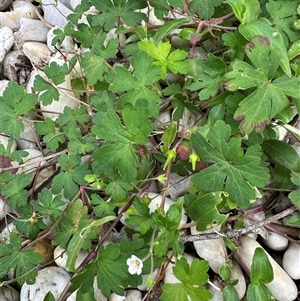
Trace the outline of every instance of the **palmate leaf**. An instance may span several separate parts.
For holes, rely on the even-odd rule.
[[[147,99],[149,104],[149,110],[152,116],[157,116],[159,112],[159,106],[160,98],[155,91],[150,88],[160,79],[161,68],[157,66],[152,65],[152,61],[150,57],[144,52],[139,52],[131,57],[131,64],[134,69],[133,73],[124,68],[119,66],[115,68],[115,73],[108,74],[105,78],[110,84],[109,90],[115,92],[127,92],[120,96],[118,103],[118,108],[123,108],[125,103],[131,103],[134,107],[138,100],[143,99]]]
[[[199,95],[200,100],[206,100],[213,96],[217,93],[220,88],[223,81],[226,70],[226,64],[219,58],[209,53],[206,57],[205,61],[199,63],[202,69],[202,73],[194,78],[194,82],[186,87],[192,91],[200,90]]]
[[[207,301],[211,300],[212,296],[211,292],[203,288],[203,285],[207,282],[209,278],[207,272],[209,267],[207,262],[203,260],[194,259],[190,266],[185,257],[183,257],[179,260],[178,260],[173,268],[173,272],[176,277],[181,283],[172,284],[168,283],[164,284],[162,288],[163,292],[161,296],[161,301],[167,301],[171,300],[176,301],[188,301],[189,299],[192,301]]]
[[[213,16],[215,9],[215,8],[223,2],[223,0],[194,0],[189,2],[189,8],[190,12],[194,13],[198,12],[199,14],[199,18],[202,19],[208,20],[209,19]]]
[[[71,200],[76,194],[79,190],[78,186],[86,184],[84,177],[85,175],[90,173],[87,165],[80,165],[80,155],[70,155],[62,154],[58,160],[59,164],[61,168],[61,172],[53,179],[52,186],[52,192],[56,194],[60,193],[63,188],[65,197]]]
[[[231,131],[230,126],[221,121],[217,121],[210,129],[206,140],[199,132],[192,134],[191,139],[192,145],[201,159],[206,162],[212,163],[212,165],[193,176],[192,180],[199,189],[204,192],[212,192],[224,190],[229,194],[229,199],[242,208],[247,208],[250,204],[251,200],[255,199],[255,192],[253,186],[262,187],[268,183],[269,177],[268,170],[261,161],[261,149],[259,145],[253,145],[249,147],[245,153],[241,146],[241,138],[231,137]]]
[[[255,128],[257,132],[262,132],[273,117],[289,105],[289,101],[288,96],[299,98],[300,88],[300,80],[295,77],[282,76],[273,80],[273,77],[280,63],[281,53],[276,49],[271,49],[268,38],[261,36],[255,36],[250,44],[246,45],[246,51],[252,65],[238,60],[232,63],[232,70],[225,75],[225,78],[229,80],[226,85],[226,89],[230,91],[243,90],[251,88],[255,88],[252,92],[240,102],[239,107],[235,112],[234,117],[236,120],[241,121],[240,126],[241,131],[246,134],[250,134]]]
[[[135,179],[137,175],[137,169],[139,166],[139,159],[135,152],[135,144],[143,144],[148,142],[147,137],[154,128],[154,124],[150,122],[147,106],[147,101],[141,100],[136,102],[135,109],[131,104],[127,103],[122,111],[125,126],[122,125],[118,116],[113,110],[108,110],[108,113],[100,112],[96,113],[93,119],[94,125],[92,128],[92,132],[99,137],[109,141],[94,152],[93,157],[97,163],[101,166],[102,172],[107,175],[113,170],[114,170],[125,180],[129,183]]]
[[[102,25],[107,32],[114,27],[116,22],[117,22],[121,19],[123,22],[129,26],[132,26],[136,24],[140,24],[143,20],[147,20],[147,16],[143,13],[136,11],[137,10],[145,8],[147,6],[147,2],[143,0],[126,0],[128,1],[122,0],[103,0],[99,2],[98,0],[91,0],[91,4],[102,13],[95,15],[92,19],[92,25],[95,26]]]
[[[14,269],[16,278],[18,276],[18,281],[21,285],[26,282],[29,284],[34,284],[35,280],[38,273],[37,266],[43,259],[43,256],[39,253],[37,253],[34,249],[30,248],[23,250],[21,244],[23,239],[15,233],[11,231],[10,238],[10,242],[2,244],[0,250],[0,267],[1,265],[0,274],[0,278],[4,277],[10,269]]]
[[[37,95],[33,94],[27,94],[25,90],[15,82],[11,81],[8,85],[4,92],[2,97],[0,97],[0,110],[1,114],[0,131],[1,132],[11,136],[12,138],[16,139],[20,138],[20,134],[24,129],[24,125],[20,116],[26,114],[35,107],[38,100]]]

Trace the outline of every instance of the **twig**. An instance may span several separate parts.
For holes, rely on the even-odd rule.
[[[235,229],[231,229],[216,233],[209,233],[193,235],[185,235],[181,236],[179,240],[183,243],[184,243],[203,240],[218,239],[225,237],[229,239],[233,238],[237,238],[244,234],[271,223],[280,219],[298,210],[299,209],[294,206],[291,207],[269,218],[250,226],[244,227],[246,228]]]

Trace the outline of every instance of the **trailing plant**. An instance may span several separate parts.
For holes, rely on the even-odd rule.
[[[199,232],[219,226],[223,229],[243,227],[244,213],[251,208],[266,190],[288,194],[291,202],[299,209],[300,159],[293,147],[279,138],[278,126],[285,128],[289,134],[299,141],[300,133],[294,126],[300,112],[299,25],[299,1],[220,0],[216,1],[193,0],[189,1],[146,1],[142,0],[110,1],[83,0],[68,17],[68,25],[63,29],[56,29],[53,43],[62,54],[63,63],[52,62],[34,78],[34,93],[28,93],[15,82],[10,82],[0,99],[0,132],[10,137],[8,147],[0,146],[0,196],[17,230],[4,240],[0,249],[1,285],[12,283],[34,283],[38,268],[49,263],[43,262],[43,257],[35,248],[36,243],[44,237],[50,237],[52,245],[64,248],[68,255],[67,270],[75,274],[71,281],[69,293],[78,289],[77,301],[84,296],[94,300],[93,280],[96,275],[98,287],[107,298],[113,292],[122,295],[127,287],[137,287],[143,283],[142,274],[149,274],[146,283],[150,291],[157,285],[152,272],[158,268],[165,269],[170,259],[170,251],[175,255],[173,273],[178,280],[177,284],[164,283],[160,300],[211,300],[212,294],[203,286],[209,281],[208,264],[205,260],[196,259],[189,263],[182,255],[187,247],[181,240],[184,229],[195,225]],[[19,150],[11,153],[12,140],[20,138],[29,113],[36,116],[34,126],[38,148],[43,152],[46,165],[38,165],[33,172],[22,171],[27,152]],[[250,301],[259,292],[262,301],[272,297],[263,284],[270,282],[273,275],[264,252],[258,249],[254,256],[247,296]],[[62,114],[53,119],[41,115],[38,104],[48,105],[59,100],[60,94],[66,92],[60,86],[67,76],[71,76],[72,88],[78,103],[76,108],[65,107]],[[189,189],[166,210],[165,204],[171,172],[192,179]],[[219,272],[226,285],[223,292],[225,300],[236,300],[235,282],[230,279],[230,263]],[[162,192],[162,203],[152,211],[149,207],[151,200],[145,193],[153,183],[158,183]],[[40,185],[31,178],[50,166],[54,172]],[[74,52],[67,53],[59,46],[68,35],[76,41]],[[111,239],[123,215],[128,229],[116,240]],[[89,255],[77,269],[74,264],[80,249],[89,250]],[[300,226],[299,212],[295,212],[289,219],[290,226]],[[149,6],[158,20],[165,21],[163,25],[151,25]],[[161,112],[172,111],[172,117],[165,122],[161,118]],[[190,224],[181,225],[182,214],[188,215]],[[92,5],[98,11],[97,15],[87,12]],[[8,277],[9,270],[13,270],[13,280]],[[235,223],[229,217],[236,214]],[[113,28],[115,37],[109,37]]]

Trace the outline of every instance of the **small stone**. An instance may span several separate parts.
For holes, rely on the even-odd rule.
[[[11,48],[14,42],[14,35],[12,29],[6,26],[0,28],[0,62],[1,64],[3,60]]]
[[[40,69],[43,69],[49,62],[51,54],[51,52],[47,45],[43,43],[39,42],[25,42],[23,45],[23,51],[25,54],[31,61],[34,66]]]
[[[17,31],[20,27],[20,19],[23,18],[33,19],[37,17],[33,6],[28,4],[24,1],[14,1],[13,6],[13,11],[5,12],[0,12],[0,27],[2,26],[6,26],[10,28],[14,31]]]
[[[15,301],[20,300],[20,296],[19,292],[10,286],[2,286],[4,287],[0,287],[0,300],[7,301]]]
[[[0,11],[3,11],[7,8],[12,4],[13,0],[1,0],[0,3]]]
[[[29,285],[26,283],[22,285],[21,292],[21,296],[20,300],[22,301],[43,300],[49,291],[53,294],[55,300],[57,300],[65,288],[68,284],[70,280],[70,276],[64,269],[57,267],[48,267],[39,271],[37,276],[36,281],[33,285]]]
[[[68,22],[67,17],[72,11],[59,1],[51,0],[43,0],[42,5],[42,6],[44,13],[44,18],[46,21],[54,26],[58,26],[63,28]]]
[[[20,28],[19,30],[21,39],[25,41],[47,42],[47,34],[49,30],[49,29],[42,21],[25,18],[21,18],[20,21]]]
[[[3,61],[3,75],[7,78],[9,78],[8,75],[9,70],[10,66],[14,68],[15,72],[16,72],[20,69],[20,65],[22,65],[24,66],[26,62],[25,63],[24,57],[26,60],[26,58],[24,54],[21,50],[17,50],[13,51],[10,51],[5,57]]]
[[[291,243],[288,248],[285,252],[283,257],[283,261],[282,263],[284,270],[288,273],[291,278],[296,280],[300,279],[300,245],[293,243]]]

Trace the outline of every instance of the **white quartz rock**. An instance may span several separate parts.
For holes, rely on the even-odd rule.
[[[20,21],[20,28],[19,30],[21,39],[24,41],[28,41],[45,42],[47,41],[47,34],[49,30],[49,29],[42,21],[38,20],[31,19],[25,18],[21,18]]]
[[[127,289],[125,293],[126,297],[126,300],[129,301],[142,301],[142,294],[139,290],[135,289],[128,289],[128,291]]]
[[[271,282],[266,285],[274,296],[275,300],[280,301],[292,301],[297,298],[298,292],[297,287],[293,281],[288,275],[274,259],[265,251],[273,268],[274,278]],[[248,274],[251,269],[252,261],[254,254],[256,248],[263,248],[258,242],[251,238],[246,236],[243,236],[239,238],[240,246],[234,253],[234,257],[246,271]]]
[[[198,255],[209,262],[209,265],[214,272],[218,274],[219,272],[220,267],[226,262],[227,258],[227,251],[223,239],[219,238],[221,239],[202,240],[193,242],[195,248]],[[200,232],[196,230],[196,226],[192,227],[191,228],[191,234],[194,235],[199,234],[210,233],[214,232],[214,230],[220,231],[220,226],[215,227],[215,228]]]
[[[24,149],[24,151],[28,152],[28,156],[24,157],[23,156],[23,161],[26,165],[18,169],[18,173],[24,172],[27,173],[32,173],[31,180],[32,181],[37,170],[40,167],[47,164],[47,160],[43,160],[43,155],[41,151],[36,149]],[[37,185],[41,183],[50,176],[51,176],[54,171],[53,167],[52,166],[48,166],[48,167],[41,169],[36,179],[35,184]],[[18,165],[19,164],[13,164],[17,169]]]
[[[193,185],[191,181],[191,176],[185,177],[180,176],[176,173],[171,173],[170,175],[168,189],[168,194],[172,200],[176,201],[178,198],[186,193],[187,193],[188,189]]]
[[[17,72],[18,72],[20,68],[19,66],[22,64],[25,64],[25,62],[22,56],[24,56],[24,55],[23,51],[19,50],[13,50],[15,51],[10,51],[5,57],[3,61],[3,75],[6,77],[8,77],[8,71],[11,65],[15,70]]]
[[[12,4],[13,0],[1,0],[0,5],[0,11],[2,11],[6,9],[7,8]]]
[[[142,299],[142,294],[139,290],[135,289],[130,289],[125,291],[125,295],[121,296],[116,294],[117,293],[112,293],[109,298],[108,301],[141,301]]]
[[[262,242],[268,247],[273,250],[278,251],[282,251],[286,249],[288,245],[288,239],[274,232],[268,232],[267,238],[266,239],[262,238]]]
[[[67,18],[66,18],[72,11],[61,2],[60,1],[50,0],[43,0],[42,2],[42,6],[44,13],[44,17],[46,21],[54,26],[64,27],[68,22]]]
[[[238,294],[240,300],[243,298],[246,292],[247,284],[246,286],[246,281],[242,270],[240,266],[236,260],[232,259],[232,263],[233,265],[231,269],[231,280],[238,280],[238,283],[234,286]]]
[[[37,17],[34,8],[30,5],[24,1],[15,1],[13,2],[14,10],[12,11],[4,12],[0,12],[0,27],[2,26],[6,26],[13,30],[13,31],[17,31],[20,27],[20,19],[23,18],[33,19]]]
[[[18,230],[17,230],[15,225],[12,223],[8,224],[0,233],[0,242],[1,244],[1,240],[5,239],[9,241],[10,241],[10,233],[13,232],[18,233]]]
[[[300,245],[293,243],[291,243],[288,248],[285,252],[283,257],[283,261],[282,263],[284,270],[288,273],[290,277],[296,280],[300,279]]]
[[[5,217],[7,213],[6,212],[8,208],[7,204],[1,199],[0,200],[0,220],[4,218]]]
[[[29,285],[26,283],[22,285],[21,292],[21,301],[39,301],[43,300],[46,295],[49,291],[53,294],[56,301],[64,289],[70,281],[70,275],[63,269],[59,267],[48,267],[39,271],[37,276],[36,281],[33,285]]]
[[[14,41],[14,35],[12,29],[7,26],[2,26],[4,27],[0,27],[0,64],[3,61],[7,53],[8,53],[12,46]],[[1,15],[0,18],[1,20]]]
[[[216,280],[212,280],[211,283],[206,285],[208,289],[213,295],[211,300],[209,301],[223,301],[222,287],[220,283]]]
[[[20,139],[17,140],[18,148],[19,149],[36,149],[37,147],[37,137],[35,133],[34,123],[31,120],[27,119],[25,120],[23,120],[24,128],[20,135]]]
[[[50,59],[51,53],[51,52],[47,45],[43,43],[39,42],[35,42],[29,41],[31,42],[25,42],[23,45],[23,51],[27,57],[28,57],[34,66],[40,69],[43,69],[45,65],[48,65]]]
[[[2,286],[4,287],[0,287],[0,300],[3,301],[19,301],[20,299],[20,294],[17,290],[10,286]]]
[[[66,269],[67,259],[68,261],[68,256],[66,250],[65,250],[59,246],[57,246],[54,250],[54,259],[56,264],[60,267]],[[75,264],[75,265],[76,270],[87,256],[88,255],[88,251],[86,250],[81,250],[78,254]]]

